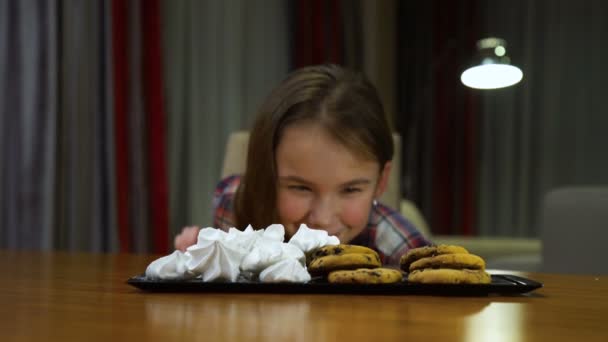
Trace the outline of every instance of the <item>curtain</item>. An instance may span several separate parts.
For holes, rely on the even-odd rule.
[[[398,91],[396,126],[404,139],[402,178],[404,196],[416,202],[430,223],[433,234],[475,235],[476,191],[476,145],[477,101],[476,94],[460,85],[459,74],[467,62],[478,35],[480,19],[477,0],[445,3],[437,1],[426,3],[399,2],[398,11],[397,55]]]
[[[342,3],[337,0],[321,1],[323,0],[297,0],[292,6],[291,11],[292,31],[293,33],[291,50],[292,54],[292,69],[303,67],[309,65],[324,64],[322,63],[344,64],[343,21],[343,15],[341,11]]]
[[[380,91],[391,121],[403,138],[402,194],[418,203],[435,233],[523,236],[538,235],[538,208],[545,192],[561,185],[607,184],[608,159],[603,156],[607,123],[602,88],[608,54],[604,41],[608,32],[608,6],[602,1],[514,1],[507,4],[469,0],[446,4],[442,2],[364,1],[207,0],[159,1],[0,0],[0,248],[49,249],[166,253],[173,237],[184,225],[211,223],[211,196],[219,177],[228,133],[248,128],[265,95],[294,67],[325,62],[340,63],[365,72]],[[467,63],[476,39],[493,34],[506,39],[513,62],[524,69],[524,80],[515,87],[489,92],[467,90],[458,81],[459,72]]]
[[[170,208],[170,233],[174,236],[183,226],[192,224],[208,226],[212,223],[212,196],[215,186],[219,180],[226,142],[230,132],[249,128],[256,110],[268,93],[286,76],[289,66],[289,38],[288,3],[280,0],[256,1],[235,0],[221,1],[207,0],[167,1],[163,2],[163,29],[165,90],[167,95]]]
[[[168,218],[168,184],[166,166],[166,124],[162,74],[160,5],[158,0],[125,2],[118,0],[113,0],[111,16],[112,20],[112,42],[114,113],[114,129],[116,161],[115,173],[117,194],[116,198],[117,224],[122,251],[166,253],[169,249]]]
[[[391,129],[395,130],[395,122],[397,99],[396,85],[397,79],[396,71],[397,66],[395,41],[397,32],[396,23],[398,19],[397,14],[397,0],[385,0],[383,1],[363,1],[358,9],[360,18],[359,31],[362,46],[360,51],[362,62],[362,70],[377,89],[385,110]]]
[[[608,124],[603,97],[603,80],[608,73],[605,62],[608,50],[603,42],[608,34],[608,6],[602,1],[529,1],[493,2],[461,1],[457,3],[399,3],[397,48],[399,84],[397,127],[404,137],[404,194],[420,205],[435,234],[471,234],[489,236],[536,237],[539,231],[539,212],[543,196],[553,188],[569,185],[600,185],[608,183],[608,159],[604,157],[603,149],[607,144],[604,131]],[[485,91],[466,89],[459,81],[459,73],[470,62],[465,56],[473,54],[475,40],[493,35],[505,39],[512,62],[524,70],[524,78],[520,84],[504,89]]]
[[[57,58],[57,10],[55,1],[19,1],[1,0],[0,5],[0,200],[0,247],[11,247],[18,246],[30,249],[49,249],[53,244],[54,239],[53,222],[55,218],[54,193],[55,158],[56,148],[54,142],[57,129],[57,91],[55,74],[59,71],[59,62]]]
[[[0,248],[83,250],[87,251],[166,252],[168,245],[167,199],[164,147],[164,115],[160,58],[159,3],[153,1],[132,1],[128,3],[117,1],[94,2],[73,0],[55,1],[0,1],[0,84],[1,90],[0,145],[0,189],[2,204],[0,208]]]
[[[290,3],[291,43],[291,59],[290,68],[293,69],[309,65],[328,63],[339,64],[364,73],[378,90],[390,124],[394,122],[396,100],[395,95],[395,57],[394,46],[396,11],[397,3],[393,0],[380,1],[340,0],[323,1],[319,0],[299,0]]]
[[[608,47],[603,43],[608,36],[608,3],[599,0],[579,1],[557,1],[539,0],[496,3],[484,8],[487,20],[484,25],[486,34],[499,36],[507,40],[512,62],[523,69],[524,77],[520,85],[498,91],[483,93],[479,151],[479,170],[478,224],[481,235],[538,236],[540,208],[543,197],[552,188],[570,185],[608,185],[608,159],[605,152],[608,141],[605,133],[608,123],[606,111],[604,83],[608,72]]]
[[[61,249],[102,251],[118,247],[111,244],[111,233],[106,221],[109,217],[103,206],[109,198],[105,196],[106,183],[108,179],[104,169],[105,161],[112,156],[110,151],[103,149],[107,131],[107,121],[112,113],[104,106],[106,99],[99,95],[105,85],[105,77],[100,67],[105,61],[105,45],[106,39],[102,14],[107,9],[96,4],[77,1],[56,2],[58,24],[54,44],[58,60],[57,72],[51,76],[55,83],[50,88],[56,87],[58,105],[53,113],[56,129],[49,138],[54,146],[54,173],[36,175],[48,178],[54,185],[52,202],[54,218],[53,224],[48,228],[54,232],[52,244],[48,246]],[[30,4],[29,9],[35,8],[35,4]],[[30,207],[26,205],[23,209],[27,211]],[[29,92],[24,92],[23,96],[28,96]],[[35,74],[31,76],[35,81]]]
[[[53,249],[94,251],[166,253],[171,246],[172,237],[183,226],[189,224],[208,225],[211,221],[211,195],[218,180],[227,136],[230,132],[248,128],[254,114],[264,97],[287,73],[289,66],[288,2],[284,1],[127,1],[111,0],[92,2],[75,0],[53,1],[20,1],[0,0],[0,133],[0,248]]]

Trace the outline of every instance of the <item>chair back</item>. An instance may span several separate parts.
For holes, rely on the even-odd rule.
[[[542,271],[550,273],[595,274],[608,274],[608,185],[599,187],[570,187],[553,190],[546,195],[543,202],[541,222],[542,259]]]

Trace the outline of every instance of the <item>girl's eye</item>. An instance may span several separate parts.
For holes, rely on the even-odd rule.
[[[361,189],[357,187],[346,187],[348,188],[344,188],[343,191],[346,194],[351,194],[361,192]]]
[[[298,185],[290,185],[289,184],[288,189],[300,192],[303,192],[310,191],[310,188],[306,187],[308,186]]]

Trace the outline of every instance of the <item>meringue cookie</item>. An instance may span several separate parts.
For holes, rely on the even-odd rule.
[[[281,224],[271,224],[264,230],[263,235],[265,238],[281,242],[285,241],[284,240],[285,230],[283,225]]]
[[[327,231],[318,229],[311,229],[305,224],[301,224],[298,230],[292,237],[288,243],[300,248],[304,253],[307,253],[314,249],[328,245],[336,245],[340,243],[339,239],[335,236],[329,236]]]
[[[216,240],[225,240],[227,236],[227,233],[219,229],[214,228],[210,227],[206,227],[206,228],[201,229],[198,234],[197,241],[197,245],[203,243],[203,244],[211,240],[215,241]]]
[[[288,259],[294,259],[304,265],[305,261],[305,255],[300,249],[292,245],[263,237],[257,240],[257,242],[251,251],[243,259],[241,265],[241,271],[257,273],[277,262]]]
[[[292,259],[285,259],[270,266],[262,271],[259,276],[260,282],[296,282],[303,283],[311,280],[311,276],[298,260]]]
[[[258,238],[262,236],[264,232],[261,230],[255,231],[250,224],[245,230],[241,231],[235,228],[230,228],[225,240],[231,246],[236,249],[242,250],[244,253],[248,253],[253,247]]]
[[[176,249],[172,254],[157,259],[150,263],[145,272],[146,277],[150,279],[184,279],[191,278],[194,276],[189,273],[186,266],[189,256]]]
[[[186,252],[190,257],[186,264],[187,271],[193,274],[201,275],[204,281],[236,281],[240,271],[240,265],[243,258],[247,252],[236,243],[228,241],[228,234],[217,229],[212,229],[215,233],[209,230],[204,234],[199,234],[199,240],[197,244],[189,247]],[[217,233],[218,231],[224,234]]]
[[[254,247],[243,259],[241,265],[241,270],[248,272],[252,272],[256,273],[281,260],[282,260],[283,250],[281,246],[283,243],[278,241],[265,238],[260,238],[257,242]]]
[[[205,281],[227,281],[236,282],[241,272],[254,275],[262,271],[258,276],[261,281],[280,281],[303,282],[310,280],[310,276],[305,267],[305,253],[322,246],[339,244],[339,239],[323,230],[310,229],[303,223],[288,243],[283,243],[285,232],[284,226],[280,224],[272,224],[264,230],[254,230],[250,225],[243,231],[231,227],[227,233],[219,229],[208,227],[200,230],[196,245],[188,247],[185,254],[176,250],[173,254],[157,259],[149,265],[146,271],[146,277],[153,279],[184,279],[199,276]]]
[[[283,243],[281,244],[282,252],[282,259],[293,259],[297,260],[303,265],[305,265],[306,259],[304,252],[301,249],[294,245],[287,243]]]

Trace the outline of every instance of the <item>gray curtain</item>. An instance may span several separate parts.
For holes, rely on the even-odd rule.
[[[56,136],[57,152],[57,176],[55,190],[56,217],[55,222],[55,247],[61,249],[99,251],[115,250],[117,246],[115,231],[116,227],[112,222],[113,197],[108,195],[110,181],[113,177],[112,108],[105,105],[112,93],[104,91],[107,73],[111,73],[111,69],[106,65],[106,51],[110,46],[111,38],[105,28],[108,24],[103,21],[110,16],[103,13],[110,8],[96,2],[86,2],[75,0],[67,0],[60,3],[58,18],[62,28],[59,33],[59,58],[60,67],[57,79],[59,105]]]
[[[129,157],[130,162],[129,183],[129,201],[133,239],[133,249],[138,252],[148,252],[151,241],[149,229],[150,225],[149,208],[149,199],[150,193],[147,185],[149,184],[147,168],[149,164],[147,158],[148,154],[147,147],[147,127],[146,114],[144,110],[144,99],[142,79],[143,79],[141,62],[143,57],[142,46],[143,35],[141,14],[139,10],[141,5],[140,1],[129,1],[129,20],[128,24],[129,42],[129,76],[129,105],[128,127],[130,144]]]
[[[53,182],[56,162],[56,151],[54,143],[57,128],[57,93],[55,73],[58,69],[56,32],[57,26],[55,1],[21,1],[1,0],[0,5],[0,197],[0,247],[21,247],[31,249],[49,249],[53,244],[53,226],[55,205],[53,197],[55,191]]]
[[[12,1],[1,0],[0,5],[0,129],[2,133],[0,137],[0,191],[2,204],[0,208],[0,248],[57,249],[99,251],[117,251],[118,245],[114,209],[114,157],[112,110],[110,10],[108,1],[94,2],[72,0],[58,1]]]
[[[57,100],[56,77],[59,67],[56,56],[57,38],[56,2],[52,1],[18,1],[2,0],[0,4],[0,119],[0,189],[2,204],[0,208],[0,247],[20,247],[30,249],[48,249],[53,245],[54,237],[53,226],[55,205],[53,200],[56,154],[54,139],[57,128]]]
[[[0,248],[85,250],[90,251],[114,251],[118,249],[114,211],[112,107],[111,84],[109,2],[94,2],[71,0],[59,1],[19,1],[1,0],[0,5],[0,128],[0,196]]]
[[[554,187],[579,184],[591,185],[608,184],[608,159],[606,155],[608,121],[605,84],[608,73],[608,47],[605,43],[608,38],[608,3],[600,0],[575,1],[569,0],[519,1],[486,3],[486,34],[505,38],[509,45],[508,50],[514,63],[521,66],[524,72],[524,78],[520,85],[502,90],[483,92],[483,111],[479,121],[482,126],[479,146],[480,168],[478,227],[482,235],[539,236],[539,209],[544,194]]]
[[[361,15],[361,23],[355,22],[355,25],[360,25],[362,45],[361,56],[363,66],[362,70],[378,90],[382,102],[390,125],[394,129],[397,102],[396,98],[397,94],[396,87],[397,82],[396,63],[396,43],[397,0],[385,0],[381,1],[363,1],[355,11],[345,12],[355,17]],[[347,32],[346,37],[353,34]],[[346,9],[353,5],[346,5]]]
[[[289,35],[287,2],[282,0],[256,1],[235,0],[221,1],[209,0],[201,1],[195,0],[175,1],[165,0],[163,6],[164,70],[167,100],[169,173],[170,177],[170,230],[173,235],[185,225],[195,224],[206,226],[211,225],[212,219],[211,199],[214,188],[219,180],[225,145],[229,132],[248,128],[256,110],[270,90],[286,75],[289,65]]]

